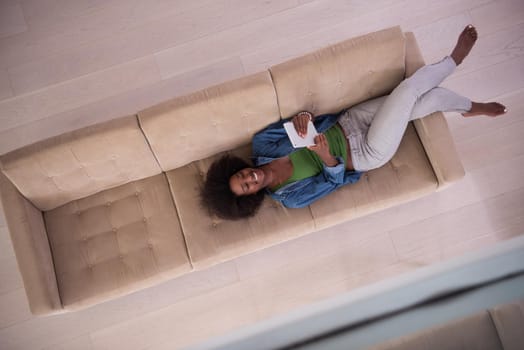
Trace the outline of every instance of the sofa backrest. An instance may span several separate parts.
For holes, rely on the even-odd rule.
[[[249,143],[254,133],[280,118],[274,89],[269,72],[265,71],[236,80],[230,81],[186,96],[178,97],[147,109],[138,113],[139,120],[142,128],[161,167],[165,171],[176,169],[193,161],[209,157],[220,152],[230,150]]]
[[[397,26],[344,41],[312,53],[274,66],[270,68],[278,99],[281,114],[283,118],[289,117],[302,110],[308,110],[317,115],[328,113],[334,113],[363,101],[389,93],[396,86],[404,79],[405,65],[405,38],[401,29]]]
[[[79,199],[113,187],[161,173],[160,167],[156,161],[138,124],[137,117],[133,115],[77,130],[16,150],[0,157],[1,169],[18,190],[38,208],[43,211],[54,209],[73,200]]]

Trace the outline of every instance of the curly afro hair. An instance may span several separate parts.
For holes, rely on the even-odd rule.
[[[214,162],[209,169],[202,189],[200,195],[201,204],[212,213],[223,219],[236,220],[254,216],[264,200],[264,191],[262,190],[255,194],[244,196],[237,196],[230,190],[229,181],[231,176],[240,170],[252,166],[240,158],[235,156],[226,155]]]

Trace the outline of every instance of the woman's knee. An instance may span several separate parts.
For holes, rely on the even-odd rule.
[[[391,152],[382,150],[381,149],[368,144],[364,152],[363,153],[365,161],[359,163],[365,163],[365,166],[368,170],[379,168],[386,164],[392,157]]]
[[[396,90],[400,91],[398,92],[400,93],[416,97],[420,96],[419,95],[419,93],[416,81],[411,77],[404,80],[397,86]]]

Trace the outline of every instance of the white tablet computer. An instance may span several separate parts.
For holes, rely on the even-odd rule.
[[[300,148],[315,145],[314,139],[318,134],[311,120],[308,123],[307,133],[305,137],[303,138],[299,136],[292,122],[287,122],[283,125],[292,144],[294,148]]]

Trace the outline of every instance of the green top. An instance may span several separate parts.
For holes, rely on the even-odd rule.
[[[315,176],[322,172],[324,164],[319,156],[314,152],[305,147],[298,150],[290,154],[289,157],[293,166],[293,173],[285,182],[271,189],[273,192],[290,183]],[[324,133],[328,142],[331,154],[336,157],[341,157],[347,165],[347,141],[342,129],[335,124]]]

